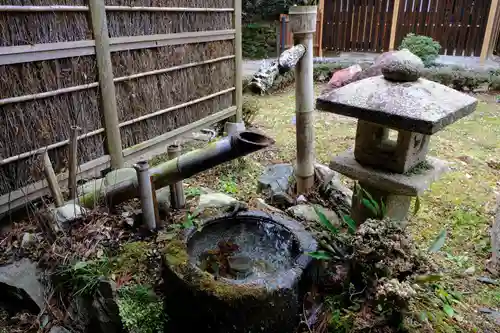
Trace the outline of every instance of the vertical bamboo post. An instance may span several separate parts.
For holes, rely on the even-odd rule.
[[[495,18],[499,3],[499,0],[492,0],[490,8],[484,37],[480,57],[480,63],[484,63],[490,54],[491,49],[490,47],[493,31],[495,24]]]
[[[123,167],[124,161],[122,150],[122,145],[119,127],[119,122],[117,110],[115,87],[113,81],[113,73],[110,53],[109,36],[105,8],[103,0],[89,0],[89,4],[91,16],[92,26],[95,42],[95,47],[101,96],[101,103],[103,112],[107,146],[111,161],[111,167],[115,169]]]
[[[56,207],[60,207],[64,204],[63,197],[57,179],[56,175],[51,162],[47,151],[44,151],[42,154],[43,163],[45,176],[49,186],[49,188],[54,199]]]
[[[78,142],[78,133],[80,129],[78,126],[72,126],[71,131],[69,151],[68,166],[68,187],[70,200],[76,198],[76,191],[78,158],[77,150]]]
[[[235,47],[235,82],[234,101],[237,107],[235,121],[237,123],[242,123],[243,121],[242,105],[243,91],[243,68],[242,45],[242,0],[234,0],[234,17],[233,17],[235,32],[235,41],[234,39]]]
[[[391,51],[395,49],[396,36],[397,32],[397,27],[399,15],[400,1],[401,0],[395,0],[394,5],[392,20],[391,27],[389,50]]]
[[[297,166],[295,171],[295,175],[297,183],[297,193],[302,194],[308,192],[314,185],[314,137],[313,114],[315,105],[314,102],[314,92],[313,71],[314,35],[317,23],[316,18],[317,7],[309,6],[291,7],[289,14],[291,31],[293,31],[294,43],[303,45],[305,48],[305,52],[295,67],[296,89],[295,95],[296,99],[296,134],[297,156]]]
[[[170,192],[171,204],[172,208],[176,209],[185,208],[185,195],[183,185],[183,180],[170,185]],[[181,156],[182,150],[181,145],[170,145],[167,149],[168,157],[169,161],[175,159]]]

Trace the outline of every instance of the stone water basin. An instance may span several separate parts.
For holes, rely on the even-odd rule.
[[[317,245],[313,238],[298,222],[281,217],[260,212],[245,212],[232,216],[228,215],[215,218],[205,222],[201,231],[194,228],[185,230],[179,238],[167,244],[164,257],[165,307],[170,319],[170,331],[174,330],[237,333],[267,332],[286,333],[294,332],[299,321],[299,314],[302,308],[302,299],[310,283],[307,277],[312,260],[305,252],[316,251]]]

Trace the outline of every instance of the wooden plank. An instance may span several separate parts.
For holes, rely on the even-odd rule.
[[[327,1],[326,10],[331,11],[332,15],[333,26],[336,28],[333,30],[331,36],[334,38],[331,38],[331,49],[336,51],[341,52],[345,50],[345,45],[347,38],[345,34],[345,28],[346,24],[345,19],[345,13],[341,11],[341,6],[342,2],[337,0]]]
[[[386,8],[384,11],[383,22],[384,20],[383,40],[382,38],[383,51],[388,51],[390,47],[390,39],[392,28],[392,19],[394,11],[394,1],[392,0],[387,0],[386,3]],[[396,48],[399,46],[397,45],[394,47]]]
[[[338,44],[338,51],[344,52],[348,50],[348,43],[350,36],[348,31],[349,17],[348,7],[346,3],[336,0],[334,0],[336,7],[335,6],[336,13],[336,17],[340,20],[341,24],[339,31],[338,39],[339,43]]]
[[[491,5],[489,11],[487,24],[485,30],[485,36],[482,45],[480,57],[480,60],[483,64],[490,54],[491,49],[490,51],[489,47],[492,35],[493,28],[495,23],[494,21],[495,15],[497,11],[499,2],[498,0],[492,0]]]
[[[346,7],[347,11],[346,12],[347,21],[345,39],[346,37],[346,46],[345,51],[347,52],[354,51],[353,40],[353,29],[354,11],[355,7],[354,4],[354,0],[350,1],[348,1],[347,4],[343,3]]]
[[[459,8],[461,8],[460,23],[458,34],[457,43],[455,47],[455,55],[463,56],[465,52],[465,44],[469,33],[468,24],[468,20],[470,12],[471,6],[467,5],[466,0],[459,0]]]
[[[372,50],[371,43],[372,45],[371,36],[371,29],[374,23],[373,20],[373,1],[369,0],[365,0],[364,2],[366,7],[365,12],[365,27],[363,37],[363,49],[367,52],[371,52]]]
[[[234,8],[214,8],[192,7],[162,7],[130,6],[105,6],[106,11],[136,12],[140,11],[141,12],[233,12]],[[0,5],[0,12],[21,12],[26,13],[49,12],[84,12],[89,10],[89,6],[67,6],[63,5],[41,6],[30,6],[8,5]]]
[[[236,107],[231,107],[197,121],[169,132],[145,142],[145,144],[125,149],[124,153],[126,164],[132,164],[140,159],[149,159],[156,155],[166,152],[166,148],[169,144],[190,133],[206,127],[235,115]],[[0,218],[6,215],[9,211],[20,208],[41,197],[50,194],[47,186],[47,182],[44,180],[26,186],[10,193],[0,196]],[[78,178],[90,178],[99,176],[100,171],[110,167],[110,155],[105,155],[97,159],[90,161],[79,166]],[[67,183],[68,173],[66,172],[56,176],[60,186],[64,186]],[[163,147],[163,151],[158,151],[159,146]],[[148,153],[154,151],[154,156]]]
[[[100,91],[101,107],[106,135],[106,144],[108,153],[111,159],[111,167],[114,169],[122,168],[124,163],[121,136],[118,126],[119,122],[117,108],[115,88],[113,80],[113,71],[111,59],[110,44],[107,24],[107,20],[103,2],[99,0],[89,0],[93,34],[95,41],[95,48],[97,64]]]
[[[379,33],[381,28],[380,24],[380,20],[381,10],[383,3],[383,1],[380,1],[374,0],[374,20],[373,18],[374,26],[372,32],[373,48],[375,53],[376,52],[382,52],[380,51],[379,40]]]
[[[65,58],[91,55],[95,54],[95,40],[85,40],[85,41],[51,43],[42,44],[17,46],[0,47],[0,65],[5,65]],[[178,45],[234,39],[235,29],[225,30],[194,32],[140,36],[119,37],[110,39],[110,46],[111,52],[123,51],[136,49],[157,47],[169,45]]]
[[[484,39],[484,33],[482,28],[484,25],[483,20],[488,20],[482,17],[483,8],[485,0],[483,0],[474,4],[474,13],[472,21],[472,27],[473,29],[471,35],[471,39],[470,43],[473,51],[473,55],[479,56],[481,52],[482,43]]]
[[[393,50],[397,48],[396,43],[396,36],[398,32],[398,28],[402,30],[399,24],[399,19],[404,20],[404,1],[406,0],[403,0],[403,10],[400,9],[401,1],[401,0],[396,0],[394,2],[394,7],[392,15],[392,19],[390,37],[389,46],[389,50]],[[384,13],[386,8],[382,8],[382,9]],[[385,1],[380,1],[381,3],[385,3]]]

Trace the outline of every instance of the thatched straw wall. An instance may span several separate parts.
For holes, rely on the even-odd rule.
[[[104,127],[98,87],[29,101],[1,105],[0,120],[3,129],[0,133],[0,160],[69,139],[71,125],[81,126],[81,135]],[[124,122],[234,87],[235,71],[234,58],[115,83],[119,122]],[[0,99],[33,94],[98,82],[98,71],[95,55],[0,66]],[[88,11],[75,12],[0,13],[0,47],[87,40],[91,40],[93,36]],[[110,37],[117,37],[233,29],[232,12],[147,12],[107,11],[108,26]],[[234,40],[228,40],[115,52],[111,54],[114,78],[235,55]],[[232,92],[227,92],[214,98],[121,127],[122,142],[125,149],[198,120],[234,105]],[[0,195],[4,194],[44,178],[39,157],[33,156],[0,167]],[[230,8],[234,5],[232,0],[104,0],[107,6],[132,6]],[[79,163],[85,163],[106,154],[104,132],[97,135],[79,140]],[[42,6],[52,5],[87,6],[87,0],[0,0],[0,5],[19,5]],[[49,154],[57,173],[67,169],[67,146],[50,150]]]

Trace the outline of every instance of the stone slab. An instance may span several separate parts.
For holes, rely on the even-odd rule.
[[[316,108],[319,110],[356,118],[396,129],[430,135],[435,133],[447,126],[472,113],[476,108],[478,102],[476,98],[435,82],[421,78],[414,82],[404,82],[400,83],[387,80],[382,76],[376,76],[352,83],[338,89],[324,93],[316,100]]]
[[[440,178],[440,176],[448,170],[448,166],[446,162],[432,157],[427,157],[427,162],[432,167],[427,170],[422,170],[421,173],[408,175],[404,174],[399,174],[387,172],[362,165],[356,161],[353,150],[349,150],[334,158],[330,164],[330,168],[350,178],[361,181],[366,184],[397,195],[418,196],[428,189],[432,183]]]

